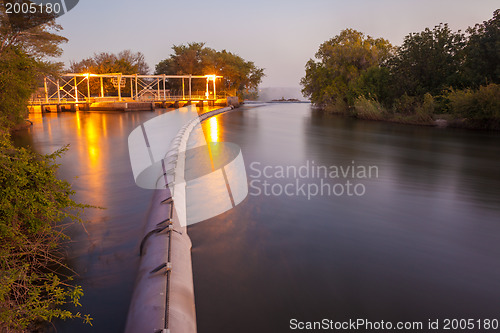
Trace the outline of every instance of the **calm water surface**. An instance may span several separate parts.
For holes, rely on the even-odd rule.
[[[139,261],[138,249],[152,193],[135,185],[129,160],[127,140],[130,132],[142,123],[166,111],[159,110],[154,112],[116,113],[108,112],[48,113],[43,116],[32,114],[33,127],[23,133],[19,133],[15,138],[17,145],[28,145],[42,153],[50,153],[69,143],[69,150],[60,161],[61,165],[59,175],[73,184],[73,188],[76,192],[75,200],[106,208],[88,210],[86,214],[87,223],[84,228],[77,226],[70,231],[72,242],[69,251],[69,264],[77,273],[76,283],[82,285],[85,294],[81,301],[83,307],[77,310],[83,313],[89,313],[93,319],[93,328],[76,321],[56,322],[57,332],[122,332],[125,326],[125,322]]]
[[[288,332],[291,317],[308,322],[325,318],[336,320],[364,318],[375,321],[423,320],[442,318],[500,318],[500,149],[498,133],[429,128],[361,121],[324,115],[312,110],[308,104],[274,104],[257,107],[249,105],[206,122],[204,126],[212,141],[227,141],[241,145],[249,180],[265,181],[255,169],[267,166],[299,167],[309,163],[324,166],[378,166],[378,176],[370,179],[347,179],[364,185],[366,192],[363,196],[316,195],[309,199],[303,195],[256,195],[255,185],[246,200],[233,210],[188,228],[193,244],[193,267],[199,332]],[[135,187],[128,158],[127,136],[134,127],[164,111],[133,113],[75,113],[51,114],[37,119],[30,130],[17,136],[17,144],[30,145],[40,152],[51,152],[65,144],[72,144],[62,161],[61,176],[73,182],[78,200],[108,208],[89,212],[86,230],[74,227],[69,262],[79,275],[77,282],[84,286],[83,312],[92,314],[94,325],[92,329],[75,322],[57,323],[58,332],[119,332],[123,330],[138,263],[137,249],[152,193]],[[296,181],[293,177],[266,179],[277,188]],[[332,186],[347,180],[326,178],[324,182]],[[299,180],[307,185],[322,181],[310,178]]]

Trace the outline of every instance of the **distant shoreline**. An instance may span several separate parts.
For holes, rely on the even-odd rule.
[[[316,105],[310,101],[303,101],[296,99],[278,99],[280,100],[262,101],[247,100],[243,102],[248,104],[257,103],[284,104],[311,104],[313,109],[317,110],[324,113],[363,120],[378,121],[397,124],[420,126],[443,128],[459,128],[459,129],[500,131],[500,120],[494,119],[477,119],[457,118],[449,114],[435,114],[431,116],[424,117],[420,117],[416,115],[404,115],[400,113],[396,113],[391,115],[383,114],[377,115],[361,113],[353,114],[349,114],[349,112],[342,112],[336,111],[332,108],[324,107]]]
[[[448,114],[438,114],[425,119],[419,118],[418,116],[412,115],[407,116],[400,114],[396,114],[389,116],[385,116],[374,118],[364,114],[363,113],[354,115],[347,114],[343,112],[337,112],[320,107],[313,104],[313,108],[326,114],[330,114],[363,120],[376,121],[399,124],[408,125],[432,127],[443,128],[452,128],[488,131],[500,131],[500,120],[496,119],[478,119],[456,118]]]
[[[308,101],[292,100],[282,100],[284,101],[278,100],[274,100],[266,102],[269,103],[289,103],[287,104],[294,103],[302,103],[306,104],[306,103],[310,104],[312,102]]]

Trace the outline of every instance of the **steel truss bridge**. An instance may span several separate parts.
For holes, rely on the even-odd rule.
[[[31,99],[30,104],[35,105],[89,104],[97,102],[146,102],[217,101],[217,99],[226,97],[224,93],[217,94],[217,80],[223,76],[211,75],[148,75],[134,74],[130,75],[118,73],[97,74],[85,73],[66,73],[56,77],[44,77],[43,93],[41,91]],[[193,80],[202,80],[206,82],[204,91],[192,92]],[[170,84],[175,80],[179,80],[182,87],[173,94],[171,90],[165,88],[167,84],[167,79]],[[106,87],[110,79],[115,89],[112,93],[117,95],[112,96]],[[97,82],[99,86],[99,93],[95,93]],[[128,82],[129,88],[125,91]]]

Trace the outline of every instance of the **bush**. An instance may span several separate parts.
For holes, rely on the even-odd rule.
[[[415,108],[415,114],[419,120],[424,121],[431,121],[435,109],[435,105],[433,96],[429,93],[425,93],[422,104],[417,104]]]
[[[500,85],[494,84],[490,84],[487,86],[482,86],[477,90],[466,89],[464,90],[451,90],[448,94],[450,108],[452,113],[458,117],[476,120],[500,119]]]
[[[72,191],[69,183],[55,178],[58,165],[53,162],[64,152],[66,147],[49,155],[40,155],[23,148],[14,148],[5,133],[0,135],[0,241],[2,245],[0,249],[0,331],[15,332],[33,328],[37,323],[50,321],[54,318],[81,318],[90,323],[90,318],[84,315],[61,309],[62,304],[72,303],[76,306],[80,305],[79,300],[83,294],[80,286],[72,286],[68,283],[70,277],[55,273],[67,268],[62,263],[64,258],[60,245],[67,237],[62,233],[70,220],[81,221],[80,214],[87,205],[78,204],[71,199]]]
[[[396,99],[394,103],[393,108],[394,113],[398,113],[404,115],[412,115],[414,114],[417,103],[417,101],[416,97],[410,96],[409,97],[406,93],[400,97]]]

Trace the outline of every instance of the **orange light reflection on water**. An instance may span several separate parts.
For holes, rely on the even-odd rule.
[[[211,117],[209,120],[209,134],[210,142],[219,142],[219,128],[218,121],[217,117]]]
[[[76,121],[77,125],[78,135],[81,136],[81,127],[80,112],[76,112]]]
[[[91,118],[86,122],[85,131],[90,166],[94,168],[99,166],[100,161],[99,156],[100,150],[99,143],[99,139],[102,135],[102,128],[96,124],[96,118]]]
[[[212,166],[212,170],[215,170],[215,164],[214,160],[221,158],[220,153],[221,153],[219,145],[214,144],[210,144],[213,143],[222,142],[222,127],[219,121],[218,115],[210,118],[206,121],[202,123],[202,127],[206,141],[208,145],[207,147],[211,162]]]
[[[95,205],[106,207],[108,199],[106,194],[107,190],[105,187],[106,181],[104,178],[106,173],[103,169],[109,163],[106,159],[109,143],[105,138],[107,134],[105,114],[91,114],[83,112],[76,112],[75,117],[75,124],[78,141],[75,147],[70,147],[70,149],[78,149],[78,159],[80,164],[78,168],[80,174],[78,176],[85,185],[88,190],[86,193],[88,197],[84,198],[85,202]]]

